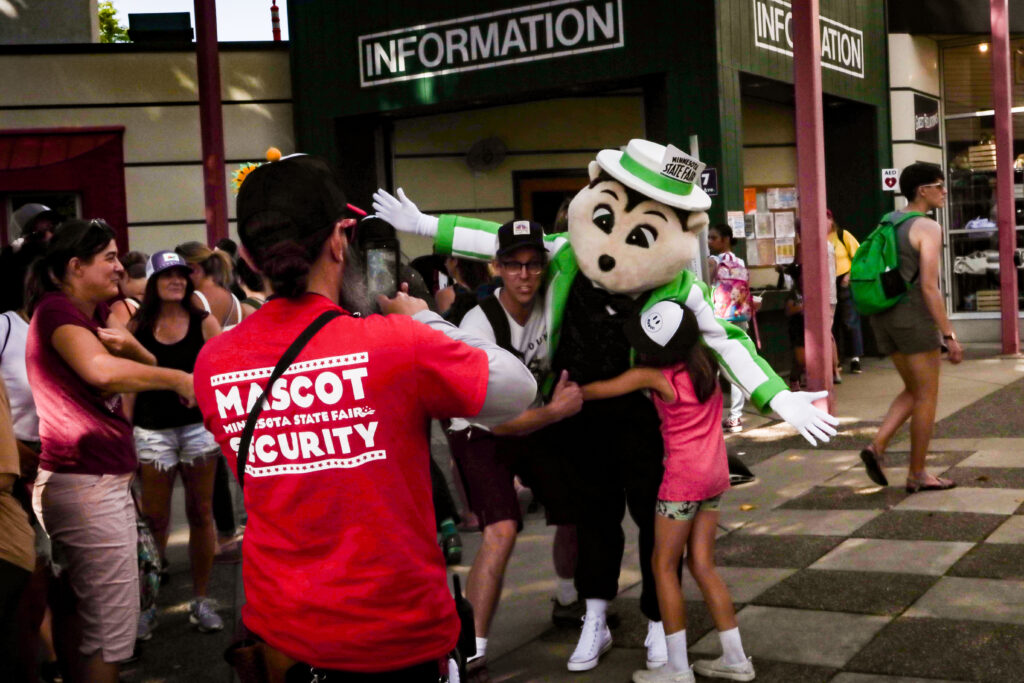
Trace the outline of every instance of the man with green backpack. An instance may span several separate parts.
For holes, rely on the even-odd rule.
[[[904,169],[900,177],[900,192],[909,200],[905,209],[886,214],[876,229],[862,242],[853,259],[850,285],[857,311],[870,318],[879,351],[891,358],[905,385],[890,407],[874,439],[861,453],[869,477],[880,486],[889,483],[883,469],[885,449],[897,429],[910,417],[911,423],[911,454],[906,486],[908,492],[949,489],[957,485],[952,481],[925,472],[925,461],[934,424],[939,382],[941,346],[948,346],[950,363],[960,363],[963,351],[945,311],[945,304],[939,288],[939,264],[942,245],[942,227],[925,214],[944,206],[946,194],[943,172],[933,164],[915,163]]]

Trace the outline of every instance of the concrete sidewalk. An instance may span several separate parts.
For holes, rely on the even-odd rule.
[[[837,683],[1024,680],[1024,513],[1024,360],[997,358],[998,349],[972,347],[970,358],[958,367],[944,363],[937,429],[930,459],[931,470],[955,478],[958,490],[908,495],[902,489],[908,445],[898,437],[889,454],[890,488],[874,487],[864,474],[858,454],[901,385],[890,363],[868,358],[863,375],[849,376],[836,388],[837,410],[844,432],[831,443],[813,450],[788,426],[749,414],[745,432],[727,437],[730,451],[740,454],[758,476],[757,483],[729,492],[724,500],[717,561],[733,595],[746,647],[754,659],[759,681],[833,681]],[[550,557],[551,534],[539,514],[529,515],[513,556],[489,644],[489,670],[492,681],[628,681],[633,670],[643,665],[646,624],[640,613],[635,529],[627,520],[627,544],[616,605],[622,624],[614,631],[615,647],[591,673],[571,674],[564,668],[579,631],[551,627],[549,602],[555,586]],[[122,677],[128,681],[227,681],[231,676],[220,656],[228,635],[200,635],[187,627],[188,569],[182,516],[170,550],[173,577],[171,588],[160,595],[161,625],[139,663]],[[686,589],[691,660],[717,654],[718,643],[706,608],[687,576]],[[234,601],[234,573],[229,566],[216,567],[213,590],[228,614]],[[479,534],[464,534],[466,566],[453,568],[464,577],[479,542]]]

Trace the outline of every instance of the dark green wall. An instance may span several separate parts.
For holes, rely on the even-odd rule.
[[[740,72],[792,83],[792,57],[754,47],[752,0],[622,0],[625,47],[615,49],[363,88],[359,84],[358,36],[530,4],[526,0],[452,1],[441,3],[415,3],[406,1],[293,0],[289,8],[297,148],[339,161],[339,148],[352,149],[350,137],[338,133],[336,120],[344,116],[365,126],[378,112],[411,115],[553,97],[625,86],[644,87],[648,137],[687,149],[689,134],[699,135],[701,159],[719,170],[720,193],[712,208],[712,221],[724,220],[725,210],[742,208],[742,136]],[[821,14],[864,31],[866,79],[858,79],[823,68],[823,88],[826,93],[873,106],[877,123],[870,162],[888,166],[891,159],[883,1],[879,0],[821,0]],[[878,182],[856,188],[866,215],[880,215],[884,198]],[[346,153],[346,162],[365,166],[369,176],[381,178],[380,157],[352,159]]]

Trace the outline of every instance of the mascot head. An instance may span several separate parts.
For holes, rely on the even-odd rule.
[[[572,199],[568,212],[568,232],[581,270],[588,279],[608,291],[635,295],[670,282],[699,252],[698,233],[707,227],[710,198],[700,187],[699,178],[704,165],[676,148],[634,138],[624,151],[603,149],[589,165],[590,183]]]

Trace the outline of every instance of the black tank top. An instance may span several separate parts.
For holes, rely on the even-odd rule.
[[[186,408],[175,391],[141,391],[137,396],[134,415],[134,424],[147,429],[164,429],[183,426],[202,422],[202,417],[198,407]],[[191,373],[194,369],[195,361],[204,342],[202,327],[202,320],[208,314],[204,313],[191,315],[188,329],[184,338],[173,344],[167,345],[156,340],[150,330],[136,334],[138,341],[155,356],[159,367],[176,369]]]

